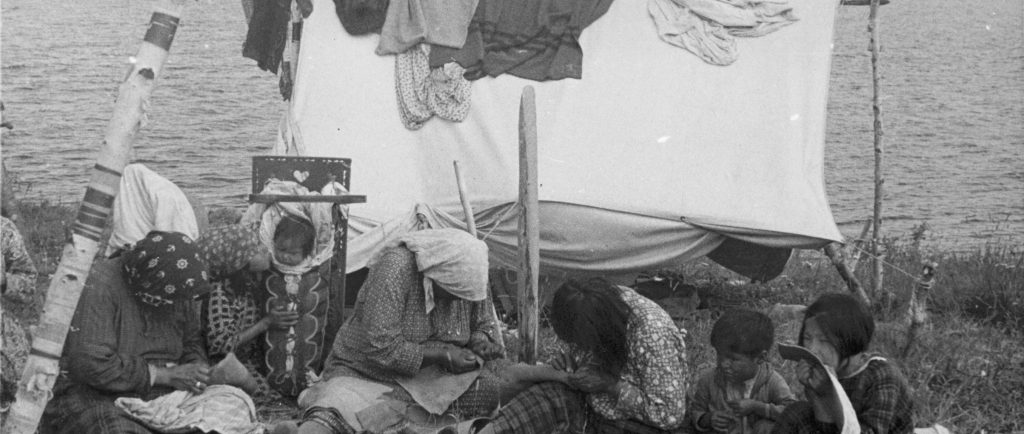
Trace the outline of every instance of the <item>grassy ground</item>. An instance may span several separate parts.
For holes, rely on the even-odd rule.
[[[937,282],[929,297],[930,319],[905,357],[898,357],[905,342],[906,325],[903,318],[914,279],[887,267],[884,292],[873,295],[875,315],[879,323],[874,349],[896,361],[902,368],[915,392],[918,426],[940,423],[960,433],[1024,431],[1024,255],[1019,247],[990,246],[968,254],[922,253],[917,244],[922,232],[909,237],[886,239],[887,262],[916,275],[924,258],[939,262]],[[688,331],[687,343],[691,377],[714,364],[714,352],[706,343],[714,319],[725,309],[739,306],[768,310],[776,304],[808,304],[822,292],[846,290],[837,273],[819,252],[801,251],[792,258],[784,274],[767,284],[745,284],[734,274],[708,262],[697,262],[670,272],[682,277],[700,296],[699,310],[680,317],[677,323]],[[74,210],[67,204],[42,203],[22,204],[17,221],[40,271],[39,290],[43,294],[57,263]],[[778,341],[795,341],[800,320],[776,316]],[[542,330],[541,357],[553,352],[559,346],[548,330]],[[13,314],[32,324],[38,316],[38,308],[14,306]],[[865,287],[870,287],[870,263],[864,260],[856,271]],[[211,225],[235,218],[230,210],[211,211]],[[264,415],[289,415],[291,408],[264,408]],[[792,381],[792,368],[774,360],[786,378]]]

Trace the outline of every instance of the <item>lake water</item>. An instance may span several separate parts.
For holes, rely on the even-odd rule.
[[[1020,0],[989,0],[970,2],[947,0],[894,0],[880,12],[886,186],[883,229],[887,234],[905,236],[912,227],[926,221],[931,229],[926,246],[969,251],[989,243],[1024,246],[1024,3]],[[154,3],[140,0],[6,0],[2,2],[2,96],[15,129],[4,134],[3,154],[9,168],[20,175],[29,190],[21,196],[29,201],[44,197],[69,203],[79,201],[113,107],[118,84],[145,31]],[[282,106],[278,96],[276,76],[260,71],[240,54],[246,28],[238,1],[200,0],[189,4],[166,68],[153,97],[149,123],[141,131],[135,145],[136,157],[212,205],[241,206],[247,191],[251,155],[266,153],[273,143]],[[835,217],[846,236],[856,235],[873,207],[873,138],[871,104],[872,86],[867,30],[868,7],[842,7],[837,20],[827,130],[826,171],[827,189]]]

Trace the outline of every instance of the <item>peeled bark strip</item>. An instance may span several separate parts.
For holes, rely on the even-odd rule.
[[[519,278],[517,282],[519,295],[520,362],[535,364],[538,351],[538,322],[539,252],[539,221],[537,135],[536,112],[534,91],[531,86],[525,86],[521,98],[519,120],[519,141],[520,145],[519,160],[519,205],[520,209],[518,229],[519,237]]]
[[[71,242],[64,247],[61,259],[48,287],[46,300],[38,326],[33,329],[32,348],[20,381],[16,397],[2,431],[6,433],[29,434],[34,433],[49,400],[59,371],[59,362],[69,327],[94,259],[100,249],[99,242],[112,210],[114,199],[118,192],[122,170],[127,163],[134,138],[145,117],[145,108],[176,32],[185,0],[165,0],[154,12],[131,70],[120,87],[113,114],[72,229]]]

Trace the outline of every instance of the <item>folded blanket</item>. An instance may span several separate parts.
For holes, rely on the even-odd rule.
[[[225,385],[209,386],[200,396],[187,391],[176,391],[159,397],[150,401],[144,401],[139,398],[117,398],[115,405],[125,411],[128,415],[154,430],[163,433],[186,433],[198,430],[204,433],[215,432],[226,434],[253,434],[263,432],[263,426],[257,422],[256,408],[250,397],[238,388]]]

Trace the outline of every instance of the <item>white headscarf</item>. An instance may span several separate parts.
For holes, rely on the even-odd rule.
[[[452,295],[470,301],[483,301],[487,296],[488,272],[488,249],[486,244],[464,231],[450,228],[433,229],[411,232],[398,238],[399,245],[404,245],[415,254],[418,270],[424,273],[423,287],[425,291],[426,310],[428,314],[434,307],[433,286],[435,282]]]

